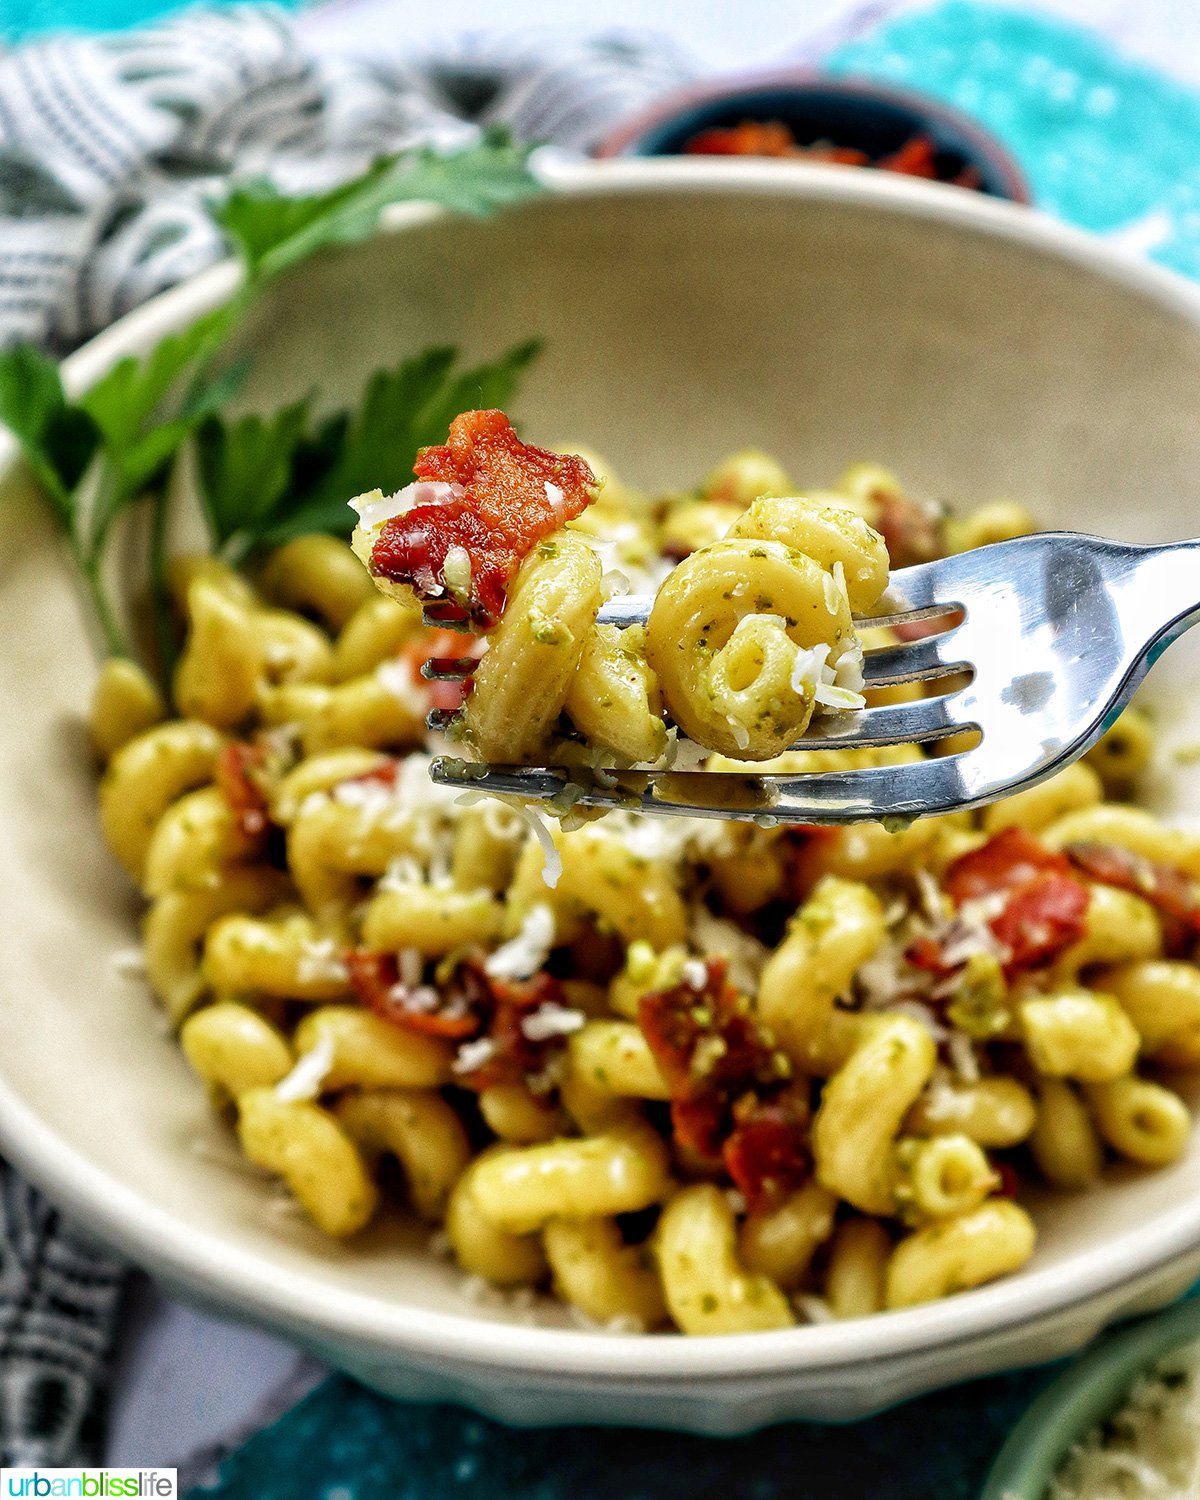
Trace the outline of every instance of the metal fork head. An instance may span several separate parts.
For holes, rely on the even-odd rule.
[[[435,780],[467,790],[569,805],[634,808],[651,813],[745,818],[779,823],[909,819],[988,803],[1054,774],[1094,743],[1124,707],[1156,654],[1195,619],[1200,591],[1200,544],[1141,547],[1070,533],[1038,533],[892,573],[887,601],[896,612],[858,622],[859,626],[925,624],[939,633],[867,653],[864,672],[868,688],[921,680],[934,696],[911,702],[819,717],[795,748],[802,750],[922,743],[936,754],[899,765],[803,774],[646,771],[580,772],[548,768],[482,767],[443,757],[431,767]],[[623,625],[645,620],[652,599],[628,597],[606,604],[601,620]],[[971,731],[977,742],[938,756],[937,741]]]

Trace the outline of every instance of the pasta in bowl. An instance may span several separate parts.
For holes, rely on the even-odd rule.
[[[739,723],[738,755],[787,755],[789,767],[899,763],[923,750],[783,751],[818,703],[796,660],[862,659],[850,612],[873,604],[893,563],[1030,529],[1032,518],[1009,503],[946,518],[913,501],[887,471],[859,464],[830,492],[803,496],[765,454],[737,453],[697,488],[656,500],[628,488],[600,461],[527,448],[498,412],[457,418],[448,447],[422,453],[413,493],[360,500],[359,550],[370,562],[427,549],[382,596],[342,542],[303,535],[267,556],[251,580],[215,559],[180,558],[171,577],[187,629],[169,708],[138,668],[114,659],[102,673],[92,713],[93,741],[107,761],[99,807],[110,846],[146,895],[145,966],[189,1060],[253,1164],[280,1179],[319,1230],[350,1243],[397,1192],[466,1275],[508,1292],[547,1288],[592,1326],[729,1335],[867,1315],[945,1297],[1019,1269],[1034,1251],[1035,1219],[1020,1201],[1031,1178],[1065,1192],[1093,1184],[1110,1158],[1160,1168],[1184,1151],[1191,1115],[1161,1070],[1200,1066],[1200,840],[1166,828],[1127,800],[1150,743],[1147,721],[1131,709],[1083,763],[994,807],[906,827],[763,828],[678,818],[663,828],[629,814],[531,827],[523,808],[437,789],[427,778],[429,708],[451,723],[467,686],[429,680],[422,671],[484,627],[491,632],[463,712],[466,737],[529,748],[587,737],[610,754],[633,744],[658,705],[705,704],[701,738],[718,757]],[[639,571],[661,583],[645,640],[617,646],[592,634],[604,576]],[[479,543],[470,502],[532,484],[541,511],[507,554]],[[765,686],[746,712],[737,698],[736,659],[748,651]],[[503,461],[478,463],[480,425]],[[773,739],[782,683],[795,701]]]
[[[541,333],[546,352],[517,404],[523,438],[590,443],[656,496],[715,465],[725,444],[777,448],[788,470],[776,484],[759,458],[751,491],[794,493],[793,476],[829,482],[848,457],[879,454],[922,495],[1014,497],[1052,528],[1082,526],[1132,540],[1170,539],[1187,528],[1178,508],[1200,461],[1191,406],[1200,364],[1200,298],[1184,283],[1030,215],[903,181],[741,164],[721,172],[697,162],[601,166],[494,220],[463,222],[415,212],[375,239],[306,264],[240,336],[256,363],[241,409],[268,412],[320,390],[320,418],[352,399],[370,369],[447,340],[479,359]],[[0,563],[6,631],[0,682],[12,710],[0,728],[0,882],[14,939],[0,947],[0,1129],[6,1158],[98,1235],[179,1294],[270,1327],[394,1396],[452,1400],[515,1422],[617,1421],[730,1433],[793,1417],[850,1418],[940,1384],[1072,1351],[1105,1322],[1174,1297],[1199,1274],[1196,1149],[1165,1169],[1109,1164],[1092,1192],[1043,1190],[1027,1172],[1019,1201],[1037,1222],[1038,1246],[1025,1268],[974,1290],[884,1314],[711,1339],[617,1336],[524,1282],[497,1293],[425,1245],[438,1232],[412,1215],[397,1159],[358,1148],[381,1199],[367,1227],[342,1240],[317,1230],[289,1191],[243,1158],[228,1102],[214,1115],[143,981],[131,884],[104,846],[95,817],[95,767],[77,730],[96,676],[69,567],[2,438],[6,543]],[[1195,808],[1193,646],[1179,642],[1155,668],[1149,686],[1156,749],[1138,795],[1176,829]],[[234,286],[231,265],[174,292],[69,359],[63,377],[76,394],[218,305]],[[342,682],[373,675],[365,620],[336,645],[337,681],[277,684],[274,705],[285,715]],[[669,558],[719,537],[736,516],[714,497],[679,502],[660,538]],[[373,680],[335,698],[311,733],[333,750],[347,726],[387,701]],[[764,875],[756,838],[703,905],[753,901]],[[869,1269],[906,1226],[841,1209]],[[441,444],[454,411],[511,401],[490,379],[474,381],[420,441]],[[416,684],[413,724],[447,692],[406,671],[383,679]],[[335,495],[405,484],[373,463]],[[1165,1060],[1138,1068],[1196,1100],[1195,1086]],[[265,571],[253,570],[257,603],[294,607]],[[489,1142],[469,1097],[450,1084],[446,1095],[468,1106],[473,1151]],[[653,943],[671,945],[671,902],[655,901]],[[293,1024],[318,1002],[285,1002],[284,1037],[295,1048]],[[393,751],[349,758],[342,774],[361,774]],[[620,1223],[644,1243],[652,1209]],[[916,513],[900,520],[915,544],[929,528]],[[832,1305],[817,1258],[808,1283]],[[617,495],[612,472],[589,518]],[[656,838],[639,833],[634,853],[655,854]],[[439,654],[460,654],[462,634],[437,644]],[[365,570],[343,549],[362,594]],[[642,1106],[661,1122],[668,1100]],[[185,950],[183,994],[196,962]],[[337,870],[318,882],[337,895]]]

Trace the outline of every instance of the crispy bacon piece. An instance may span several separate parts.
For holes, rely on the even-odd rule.
[[[439,504],[418,505],[384,523],[372,553],[371,572],[411,586],[420,598],[430,601],[429,613],[448,622],[471,620],[482,629],[493,627],[503,610],[508,587],[519,565],[538,542],[581,513],[594,497],[595,477],[585,460],[521,443],[504,412],[493,410],[462,412],[451,424],[447,443],[422,449],[413,468],[418,478],[458,485],[462,495]],[[463,549],[471,562],[469,593],[465,606],[447,595],[444,567],[451,548]]]
[[[700,155],[782,157],[794,154],[795,141],[789,130],[782,122],[745,120],[734,126],[709,128],[699,132],[684,144],[684,154]]]
[[[788,898],[796,905],[803,904],[822,872],[821,860],[842,837],[841,829],[827,825],[795,824],[783,830],[780,843]]]
[[[930,561],[945,554],[939,521],[926,507],[905,495],[889,488],[880,488],[874,495],[878,508],[873,524],[883,537],[889,556],[891,567],[896,569]]]
[[[809,1129],[810,1111],[806,1092],[794,1087],[784,1090],[771,1102],[764,1104],[754,1099],[752,1108],[734,1110],[735,1124],[722,1149],[722,1159],[734,1184],[745,1197],[751,1213],[769,1208],[805,1181],[810,1173]]]
[[[1086,887],[1069,875],[1044,872],[1027,885],[1015,891],[1002,911],[990,924],[993,932],[1011,955],[1004,967],[1007,975],[1043,967],[1083,936],[1090,897]]]
[[[407,985],[401,980],[396,954],[355,948],[345,955],[351,984],[357,998],[374,1013],[407,1030],[464,1043],[489,1042],[478,1065],[455,1073],[462,1086],[478,1091],[501,1084],[528,1082],[542,1072],[561,1037],[532,1040],[524,1033],[522,1022],[542,1005],[566,1005],[560,982],[543,972],[526,981],[502,981],[489,976],[479,959],[464,959],[447,985]]]
[[[1006,978],[1047,965],[1083,935],[1089,901],[1088,887],[1072,875],[1067,856],[1046,848],[1024,830],[1014,827],[1002,831],[983,845],[954,861],[946,871],[942,886],[957,906],[998,894],[1006,895],[1005,905],[987,924],[1009,955],[1004,967]],[[939,973],[951,973],[961,965],[946,961],[941,942],[929,934],[911,944],[906,955],[911,964]]]
[[[491,1008],[490,1017],[483,1035],[492,1045],[489,1055],[479,1066],[458,1073],[458,1082],[476,1091],[497,1086],[524,1082],[537,1092],[542,1084],[541,1076],[553,1052],[565,1045],[562,1036],[532,1041],[523,1030],[523,1022],[542,1005],[566,1005],[561,983],[548,974],[540,973],[525,981],[501,981],[486,975],[481,964],[469,961],[460,968],[488,989]]]
[[[395,786],[401,763],[399,759],[389,758],[370,770],[343,779],[337,786],[364,783],[375,783],[389,787]]]
[[[364,949],[352,949],[345,955],[351,986],[358,999],[378,1016],[406,1029],[424,1034],[462,1040],[477,1033],[481,1023],[480,1007],[466,987],[442,994],[431,986],[408,986],[400,979],[396,954]]]
[[[991,1164],[999,1179],[998,1195],[1014,1200],[1019,1197],[1020,1189],[1020,1179],[1016,1170],[1009,1162],[993,1160]]]
[[[239,831],[247,840],[257,840],[267,833],[270,821],[267,798],[262,775],[266,764],[267,754],[265,747],[235,740],[224,746],[217,759],[215,770],[215,783],[233,813]]]
[[[1181,870],[1113,845],[1099,842],[1082,841],[1068,845],[1065,852],[1069,861],[1091,879],[1131,892],[1151,903],[1164,919],[1168,950],[1181,953],[1200,932],[1200,902],[1195,883]]]
[[[956,905],[1027,885],[1043,873],[1069,874],[1070,865],[1065,855],[1048,849],[1024,830],[1015,826],[1004,829],[977,848],[961,856],[950,864],[943,879],[943,887]]]
[[[708,960],[704,987],[697,989],[686,983],[641,997],[638,1021],[670,1092],[672,1125],[679,1148],[695,1152],[715,1167],[723,1165],[753,1210],[769,1204],[809,1175],[807,1096],[803,1089],[789,1084],[773,1046],[729,981],[724,960]]]

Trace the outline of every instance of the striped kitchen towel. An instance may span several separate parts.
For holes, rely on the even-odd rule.
[[[62,36],[0,54],[0,344],[30,338],[62,351],[83,340],[152,295],[218,259],[224,248],[204,204],[240,178],[267,177],[285,192],[317,192],[361,171],[377,156],[425,143],[448,147],[467,144],[483,125],[506,125],[517,139],[585,150],[616,121],[682,80],[689,70],[681,55],[664,42],[619,36],[555,45],[539,34],[468,40],[452,52],[406,65],[327,57],[307,51],[287,13],[270,5],[188,11],[151,29],[99,36]]]

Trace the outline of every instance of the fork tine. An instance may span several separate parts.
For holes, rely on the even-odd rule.
[[[792,748],[805,750],[867,747],[930,741],[979,726],[974,720],[957,712],[956,697],[950,696],[840,713],[823,715],[813,721],[814,725]]]
[[[433,760],[429,771],[434,781],[466,792],[613,809],[635,810],[653,814],[734,818],[778,824],[838,823],[877,819],[885,806],[889,817],[904,819],[944,812],[973,799],[974,788],[967,770],[973,750],[956,755],[890,766],[787,777],[761,777],[707,773],[621,774],[616,786],[581,781],[576,771],[570,777],[548,769],[484,767],[444,757]]]
[[[468,635],[476,629],[470,620],[456,617],[442,618],[438,612],[448,608],[452,611],[457,609],[452,600],[447,603],[435,603],[424,607],[422,611],[422,625],[428,628],[447,630]]]
[[[478,659],[474,657],[428,658],[421,666],[421,676],[432,681],[462,681],[473,673],[478,664]]]
[[[901,615],[922,611],[933,613],[949,611],[960,602],[952,597],[953,584],[948,582],[942,559],[929,562],[915,565],[891,572],[885,598],[891,608]],[[887,617],[872,618],[872,623],[888,624]]]
[[[915,681],[920,681],[969,669],[970,664],[955,652],[954,631],[945,634],[868,651],[864,656],[863,675],[868,687],[880,687]]]

